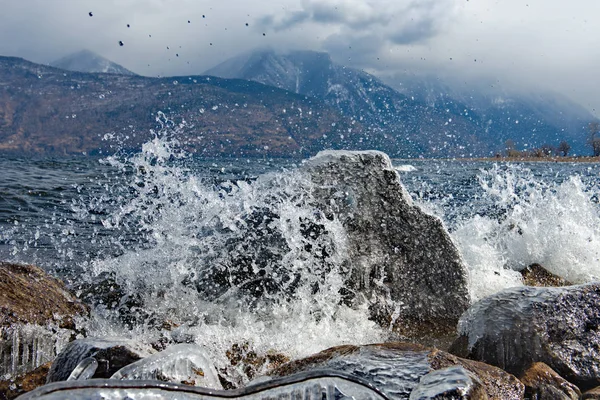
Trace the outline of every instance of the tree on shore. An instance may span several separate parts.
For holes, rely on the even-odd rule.
[[[557,152],[564,157],[566,157],[568,154],[571,148],[571,146],[565,141],[561,141],[557,148]]]
[[[591,122],[588,126],[588,144],[591,146],[594,156],[600,156],[600,122]]]

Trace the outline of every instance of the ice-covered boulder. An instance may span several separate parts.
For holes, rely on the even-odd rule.
[[[170,347],[160,352],[135,362],[124,367],[111,376],[111,379],[128,380],[159,380],[168,382],[179,383],[213,389],[223,389],[221,384],[215,367],[203,350],[198,345],[190,344],[178,344]]]
[[[461,366],[455,366],[433,371],[423,376],[417,385],[412,391],[408,400],[443,400],[447,399],[462,400],[488,400],[487,394],[481,383],[474,375]]]
[[[54,359],[57,350],[63,347],[74,334],[75,325],[74,317],[88,315],[89,309],[70,293],[62,282],[50,276],[41,269],[31,265],[23,265],[0,262],[0,378],[7,378],[28,372]]]
[[[577,385],[583,390],[600,385],[600,283],[592,283],[583,285],[556,288],[522,287],[507,289],[474,304],[461,318],[459,324],[460,337],[455,341],[450,350],[454,354],[495,365],[509,372],[520,375],[534,362],[542,362],[546,364],[567,380]]]
[[[12,400],[23,394],[31,391],[45,384],[46,383],[46,379],[51,363],[48,362],[27,373],[10,378],[6,380],[0,381],[0,399],[5,400]]]
[[[126,366],[152,354],[155,352],[151,347],[129,340],[117,338],[87,338],[73,341],[66,346],[55,359],[48,374],[47,383],[67,380],[76,367],[86,358],[93,357],[98,363],[92,378],[109,378],[120,369]]]
[[[337,216],[347,231],[352,275],[349,282],[354,291],[376,296],[380,298],[379,306],[373,310],[384,324],[390,322],[393,313],[399,322],[398,327],[406,327],[403,333],[410,334],[415,321],[419,325],[426,324],[435,329],[454,330],[459,317],[469,307],[468,273],[460,254],[440,219],[426,213],[412,203],[412,199],[403,186],[387,155],[376,151],[355,152],[341,151],[322,151],[304,164],[303,168],[308,171],[315,186],[321,208],[328,214]],[[387,298],[392,300],[394,309],[387,309],[381,305]]]
[[[472,384],[473,396],[485,396],[489,399],[501,400],[522,399],[524,392],[523,384],[514,376],[498,368],[471,360],[462,359],[443,351],[408,343],[387,343],[378,345],[356,346],[347,345],[332,348],[307,358],[293,361],[273,370],[270,376],[287,376],[306,371],[323,369],[340,371],[365,379],[392,399],[409,399],[413,391],[423,382],[420,390],[429,393],[451,391],[451,387],[464,388]],[[459,380],[456,371],[446,369],[462,367],[469,376],[471,383],[462,373]],[[432,371],[446,370],[446,373],[440,372],[432,377],[427,377]],[[483,392],[476,389],[478,382],[483,388]],[[438,382],[437,389],[432,384]],[[465,397],[475,399],[484,397]]]

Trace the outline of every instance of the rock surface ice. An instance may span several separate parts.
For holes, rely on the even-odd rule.
[[[68,344],[55,359],[48,374],[47,382],[65,381],[82,361],[88,357],[92,357],[96,359],[98,365],[92,378],[108,378],[123,367],[150,355],[155,352],[152,348],[132,341],[118,338],[87,338],[74,341]]]
[[[480,381],[462,367],[450,367],[430,372],[422,377],[417,385],[410,394],[409,400],[442,400],[446,399],[463,400],[487,400],[488,397]]]
[[[67,291],[63,283],[50,276],[38,267],[0,262],[0,377],[22,374],[32,370],[54,358],[58,350],[67,343],[75,328],[74,317],[81,315],[88,315],[89,309]]]
[[[542,362],[546,364],[567,380],[577,385],[583,390],[600,385],[600,283],[592,283],[583,285],[553,288],[522,287],[507,289],[474,304],[460,319],[459,328],[461,335],[452,346],[450,350],[454,354],[495,365],[509,372],[520,375],[534,362]]]
[[[128,365],[121,369],[111,376],[111,379],[130,380],[158,380],[176,383],[181,383],[193,386],[199,386],[212,389],[223,389],[221,384],[215,367],[208,357],[199,346],[191,344],[180,344],[169,347],[165,350]]]
[[[524,385],[515,377],[495,367],[471,360],[464,360],[442,351],[408,343],[385,343],[385,344],[361,346],[341,346],[329,349],[307,358],[290,362],[272,371],[271,376],[286,376],[305,371],[323,369],[337,370],[357,376],[368,381],[392,399],[408,399],[412,391],[416,389],[421,379],[433,371],[456,367],[462,367],[483,386],[484,392],[488,399],[502,400],[523,399]],[[448,388],[448,381],[438,380],[444,388]],[[427,389],[431,392],[435,390],[429,385]]]

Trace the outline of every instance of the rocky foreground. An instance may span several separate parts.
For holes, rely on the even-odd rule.
[[[331,348],[304,359],[290,361],[285,354],[256,354],[247,342],[234,346],[227,355],[232,365],[253,380],[244,389],[223,370],[216,368],[200,345],[172,341],[158,345],[138,343],[120,338],[94,338],[77,329],[77,321],[88,318],[88,308],[59,282],[35,267],[0,264],[1,351],[0,398],[13,398],[42,384],[30,396],[71,394],[87,398],[102,388],[116,399],[133,393],[162,396],[175,391],[190,399],[206,396],[255,396],[270,397],[282,395],[335,399],[346,396],[380,399],[600,399],[600,282],[574,286],[534,264],[522,272],[526,286],[507,289],[471,305],[468,296],[468,272],[441,222],[412,204],[385,154],[376,152],[325,152],[305,165],[320,191],[323,212],[336,212],[348,233],[353,260],[360,260],[346,283],[354,293],[377,297],[387,293],[392,300],[411,305],[395,316],[395,329],[406,341],[359,346],[348,345]],[[372,319],[388,327],[392,317],[384,302],[372,308]],[[386,267],[387,280],[375,283],[371,271]],[[453,342],[447,350],[434,347],[441,337]]]

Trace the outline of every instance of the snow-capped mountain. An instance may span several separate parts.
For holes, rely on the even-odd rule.
[[[81,50],[81,51],[68,55],[49,64],[50,66],[76,72],[97,73],[105,73],[125,75],[137,75],[120,65],[113,62],[95,53],[88,50]]]

